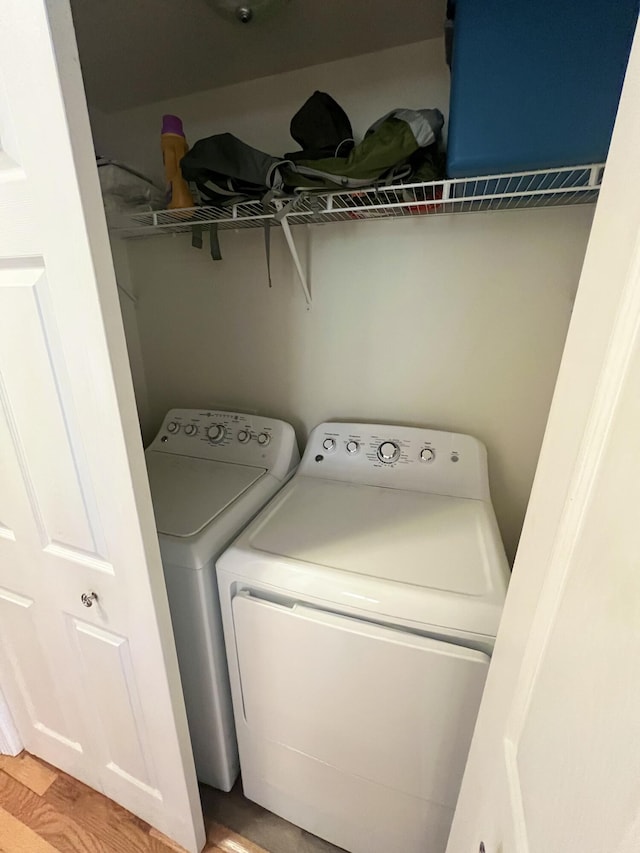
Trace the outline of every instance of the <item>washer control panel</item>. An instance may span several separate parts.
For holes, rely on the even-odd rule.
[[[489,493],[486,450],[481,442],[468,435],[413,427],[347,423],[322,423],[312,431],[299,470],[300,474],[357,483],[420,491],[428,493],[489,500]]]
[[[218,410],[172,409],[167,414],[159,431],[148,450],[163,452],[197,458],[254,466],[270,470],[276,476],[284,476],[299,462],[299,453],[293,428],[285,421],[240,413]]]

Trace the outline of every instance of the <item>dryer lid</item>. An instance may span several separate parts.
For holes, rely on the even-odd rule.
[[[452,593],[483,597],[492,591],[496,563],[502,568],[504,556],[491,506],[484,501],[444,496],[297,476],[274,511],[263,516],[250,530],[252,548],[299,561],[367,576]]]
[[[151,451],[147,451],[146,460],[157,529],[159,533],[179,537],[188,537],[197,533],[222,512],[265,473],[265,469],[237,464],[233,464]]]

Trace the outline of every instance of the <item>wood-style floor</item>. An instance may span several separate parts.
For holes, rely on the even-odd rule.
[[[23,752],[18,758],[0,756],[0,853],[173,853],[182,849],[165,839],[148,825],[107,798],[53,767]],[[263,848],[210,819],[207,823],[207,840],[206,853],[267,853]]]

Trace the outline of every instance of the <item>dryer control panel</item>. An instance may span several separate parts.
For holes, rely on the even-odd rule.
[[[148,449],[178,455],[258,467],[268,470],[279,479],[285,478],[300,460],[295,434],[291,425],[283,421],[254,415],[220,410],[173,409],[168,412],[158,433]]]
[[[299,469],[299,474],[357,483],[459,497],[489,500],[489,491],[486,449],[483,444],[471,436],[449,432],[404,426],[348,423],[322,423],[312,431]]]

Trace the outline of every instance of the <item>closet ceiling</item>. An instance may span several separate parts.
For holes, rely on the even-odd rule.
[[[71,0],[75,26],[88,99],[91,106],[107,113],[229,84],[441,36],[445,10],[445,0],[294,0],[274,19],[245,25],[220,19],[209,0]]]

